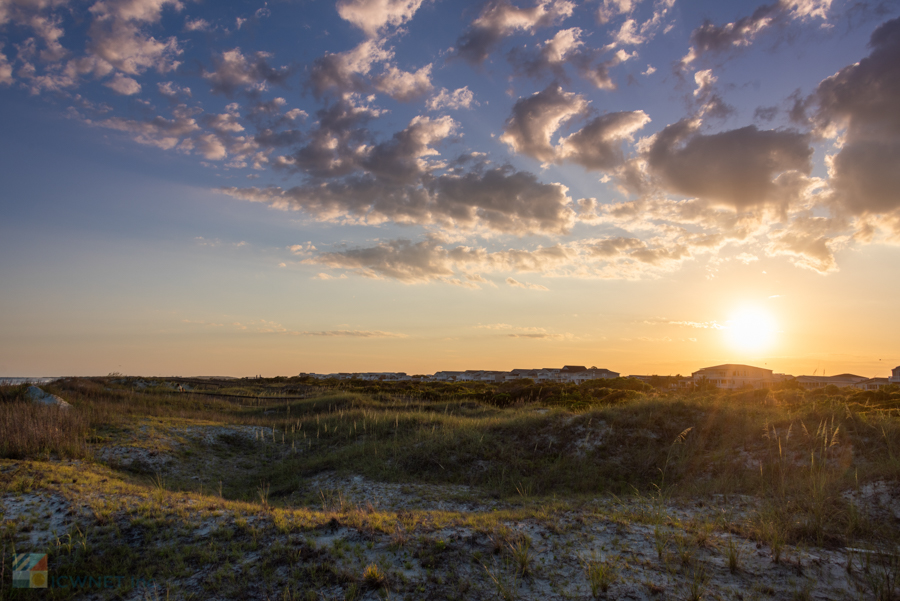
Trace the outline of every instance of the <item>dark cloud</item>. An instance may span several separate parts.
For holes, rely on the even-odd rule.
[[[388,185],[412,183],[429,170],[427,157],[438,154],[431,146],[452,135],[457,123],[448,116],[433,119],[425,116],[415,117],[404,130],[396,133],[390,140],[376,143],[364,125],[370,119],[378,115],[377,110],[355,105],[350,100],[344,99],[319,112],[319,124],[310,134],[310,142],[292,154],[279,159],[281,166],[303,173],[314,178],[332,178],[362,172],[370,174],[378,181]]]
[[[211,88],[214,93],[220,93],[230,97],[238,90],[257,92],[264,91],[269,84],[283,85],[293,72],[289,67],[276,68],[270,65],[268,60],[272,55],[265,52],[255,52],[250,57],[243,55],[239,47],[223,52],[214,58],[214,68],[210,71],[204,71],[203,76],[211,84]]]
[[[517,75],[523,75],[537,79],[550,75],[557,79],[566,80],[566,75],[564,67],[579,51],[584,45],[581,40],[582,32],[580,28],[575,27],[559,31],[550,39],[533,49],[522,47],[513,48],[508,55],[508,59]]]
[[[665,189],[678,194],[698,197],[711,203],[729,207],[739,211],[767,205],[786,207],[790,201],[798,196],[803,182],[799,182],[796,174],[810,174],[812,152],[809,135],[792,131],[760,130],[753,126],[707,135],[697,133],[698,121],[683,120],[667,127],[658,134],[647,154],[647,162],[651,173],[657,177]]]
[[[526,98],[519,99],[513,107],[511,116],[507,119],[503,135],[499,138],[514,151],[544,162],[552,162],[556,159],[557,150],[552,143],[552,138],[559,126],[578,114],[584,114],[589,104],[583,96],[563,91],[561,87],[554,82],[545,89]]]
[[[612,113],[596,117],[581,129],[566,137],[561,138],[554,145],[553,138],[560,127],[575,117],[587,115],[588,103],[582,96],[564,91],[555,82],[545,89],[515,103],[500,139],[514,151],[547,163],[559,163],[571,161],[591,170],[611,170],[622,164],[625,159],[621,146],[623,141],[631,139],[633,133],[650,121],[649,117],[642,111]]]
[[[885,23],[876,29],[870,39],[871,54],[855,64],[848,66],[820,83],[815,92],[805,103],[807,107],[814,107],[813,120],[819,134],[831,137],[843,132],[844,139],[830,166],[830,181],[838,208],[851,214],[885,213],[900,210],[900,84],[900,18]]]
[[[757,33],[769,26],[775,17],[782,13],[783,8],[780,3],[759,6],[750,16],[744,17],[734,22],[723,25],[717,25],[707,20],[692,32],[690,38],[694,55],[692,59],[701,57],[708,53],[721,53],[729,51],[737,47],[749,45]]]
[[[610,113],[594,118],[585,127],[560,141],[559,159],[574,162],[590,170],[609,171],[623,164],[625,159],[622,147],[623,141],[630,139],[633,133],[648,123],[651,119],[642,111]]]
[[[480,172],[469,172],[463,175],[422,176],[418,182],[403,183],[400,178],[382,179],[368,173],[320,184],[299,186],[286,190],[279,188],[226,188],[219,190],[237,198],[264,203],[284,210],[301,210],[318,219],[353,219],[375,223],[387,220],[424,225],[434,224],[467,229],[481,228],[520,235],[531,233],[566,233],[571,226],[575,216],[566,187],[555,183],[543,184],[532,174],[515,170],[510,167],[500,167]]]
[[[351,92],[365,92],[371,89],[371,83],[367,77],[374,65],[387,62],[392,58],[393,52],[385,49],[383,40],[371,39],[363,42],[353,49],[342,53],[329,53],[315,60],[310,70],[309,77],[307,84],[312,90],[316,96],[320,97],[329,91],[335,91],[338,96]]]
[[[380,110],[359,103],[359,99],[348,95],[316,112],[318,124],[307,134],[309,142],[289,155],[282,157],[276,162],[275,166],[302,173],[313,178],[329,178],[342,176],[358,171],[361,158],[360,151],[374,144],[372,136],[366,126],[368,122],[381,114]]]
[[[771,106],[773,107],[758,107],[754,112],[754,120],[770,122],[776,118],[779,112],[778,107]]]
[[[432,64],[428,64],[413,72],[404,71],[389,63],[394,56],[393,50],[385,47],[385,39],[367,39],[349,52],[337,53],[329,53],[315,60],[311,68],[307,85],[318,98],[331,91],[338,97],[351,93],[367,93],[378,90],[401,102],[408,102],[429,93],[433,88],[431,77]],[[382,71],[377,73],[376,66]]]
[[[565,65],[570,65],[580,76],[600,89],[614,90],[616,86],[608,70],[635,56],[621,49],[605,60],[599,60],[609,49],[587,48],[581,40],[582,32],[580,28],[575,27],[559,31],[542,45],[532,49],[525,47],[518,47],[511,50],[507,57],[516,74],[540,80],[549,76],[562,81],[568,81]]]
[[[567,0],[539,0],[534,6],[527,8],[519,8],[507,0],[493,0],[487,3],[478,16],[458,39],[456,47],[457,55],[474,65],[482,64],[503,39],[517,31],[525,31],[531,33],[538,28],[549,26],[560,19],[571,15],[575,7],[574,3]]]
[[[440,216],[451,219],[454,223],[469,227],[483,226],[498,231],[520,234],[536,232],[553,233],[566,233],[574,222],[574,212],[570,205],[566,187],[557,183],[543,184],[531,173],[513,170],[510,166],[490,169],[484,173],[469,173],[463,176],[440,176],[428,186],[435,199],[436,211]]]
[[[760,6],[750,15],[724,25],[717,25],[707,20],[693,31],[690,37],[691,45],[689,53],[679,63],[684,66],[708,54],[721,54],[730,52],[737,48],[749,46],[760,32],[774,25],[794,20],[803,20],[814,18],[826,19],[832,0],[781,0],[773,4]]]

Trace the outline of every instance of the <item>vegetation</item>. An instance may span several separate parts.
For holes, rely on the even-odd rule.
[[[828,554],[855,548],[846,561],[848,580],[860,595],[893,600],[899,593],[897,552],[900,530],[894,520],[882,520],[867,503],[867,491],[900,483],[900,388],[865,391],[831,388],[807,392],[789,384],[773,390],[668,391],[626,378],[578,385],[484,384],[317,382],[301,378],[238,380],[137,379],[117,377],[60,380],[43,388],[66,399],[74,407],[67,411],[28,403],[22,387],[0,387],[0,494],[5,498],[57,497],[87,509],[48,547],[55,576],[117,571],[156,581],[200,582],[184,586],[202,596],[282,596],[292,598],[405,594],[518,598],[573,586],[594,597],[611,594],[637,580],[617,533],[600,560],[594,548],[582,548],[571,573],[546,563],[559,541],[574,541],[592,520],[615,525],[614,531],[642,527],[659,577],[644,584],[652,592],[671,588],[674,595],[698,599],[725,578],[740,579],[756,556],[746,545],[760,544],[774,568],[803,573],[805,548]],[[401,487],[420,486],[453,493],[479,509],[469,512],[382,509],[350,500],[348,491],[309,485],[326,474]],[[10,583],[9,552],[27,547],[36,523],[0,516],[0,544],[4,549],[2,599]],[[351,528],[365,534],[356,543],[321,546],[322,533]],[[448,527],[475,532],[465,545],[442,537]],[[696,519],[681,518],[672,506],[700,504]],[[191,526],[198,510],[211,525],[199,539]],[[520,529],[527,521],[548,534],[542,540]],[[248,594],[247,570],[262,579]],[[56,588],[51,596],[68,598],[78,591]],[[383,544],[383,556],[367,550],[364,543]],[[419,565],[424,581],[412,581]]]

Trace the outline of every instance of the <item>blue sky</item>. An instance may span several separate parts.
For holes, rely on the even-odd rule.
[[[898,362],[894,300],[900,290],[900,168],[900,7],[897,2],[785,1],[775,3],[624,0],[451,3],[419,0],[212,3],[165,0],[0,0],[0,210],[0,347],[0,374],[290,374],[302,371],[466,369],[592,364],[627,373],[685,373],[714,362],[744,361],[794,373],[839,369],[878,376]],[[747,319],[770,331],[765,344],[733,338]]]

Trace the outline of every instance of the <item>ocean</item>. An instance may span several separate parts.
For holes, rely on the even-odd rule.
[[[61,378],[59,377],[10,377],[0,376],[0,385],[17,385],[25,383],[34,384],[39,384],[51,382]]]

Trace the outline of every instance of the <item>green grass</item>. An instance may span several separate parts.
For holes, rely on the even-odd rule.
[[[135,378],[62,379],[44,388],[73,404],[71,411],[31,405],[23,397],[24,387],[0,387],[0,457],[15,461],[0,476],[0,489],[15,494],[51,489],[72,497],[102,490],[105,502],[92,501],[93,528],[51,550],[63,574],[98,568],[118,553],[115,569],[169,580],[211,560],[220,565],[205,581],[203,596],[231,596],[241,586],[222,565],[258,551],[267,535],[291,536],[334,523],[386,534],[395,553],[417,553],[421,562],[438,564],[456,552],[448,541],[417,542],[423,528],[433,531],[448,524],[464,524],[494,541],[494,557],[476,567],[498,596],[512,598],[543,570],[529,539],[516,536],[503,521],[528,518],[558,528],[555,507],[612,495],[641,502],[623,505],[620,519],[651,526],[660,563],[674,562],[690,599],[705,595],[707,576],[702,558],[718,546],[730,573],[741,572],[744,561],[733,541],[717,542],[722,533],[750,538],[768,550],[774,565],[790,565],[793,547],[897,549],[900,531],[894,523],[875,523],[846,496],[872,481],[900,481],[900,390],[865,392],[842,389],[810,392],[788,387],[776,390],[664,392],[624,380],[564,386],[344,382],[329,386],[299,379],[191,381],[185,394],[163,385],[138,388]],[[467,485],[474,497],[506,503],[497,513],[445,514],[388,513],[353,505],[341,491],[304,488],[311,476],[332,471],[382,482]],[[682,523],[666,511],[667,502],[747,494],[758,501],[745,517],[729,521]],[[182,471],[164,474],[97,463],[99,449],[112,445],[171,453]],[[290,562],[286,568],[273,552],[272,573],[299,569],[298,576],[360,592],[376,583],[361,564],[353,573],[325,571],[323,561]],[[210,511],[235,511],[234,528],[201,544],[187,536],[189,510],[183,499],[192,499]],[[874,553],[857,572],[860,585],[878,598],[891,598],[898,586],[896,561]],[[255,427],[256,437],[228,431],[209,444],[194,443],[178,430],[199,425]],[[142,555],[117,540],[156,540],[167,532],[173,542]],[[586,568],[591,589],[617,574],[607,563]],[[85,460],[80,471],[59,466],[55,459]],[[378,567],[393,588],[397,577]],[[255,522],[241,516],[251,512],[264,518]],[[291,598],[305,598],[306,590],[295,590]],[[324,553],[304,546],[297,553]],[[96,553],[77,552],[79,543]]]

